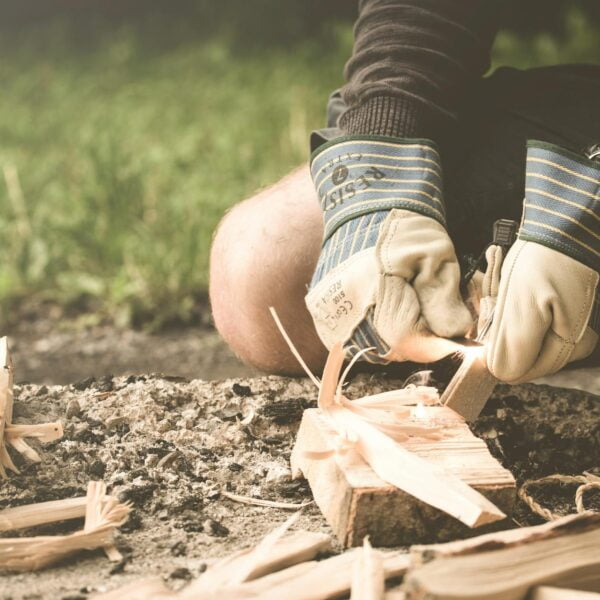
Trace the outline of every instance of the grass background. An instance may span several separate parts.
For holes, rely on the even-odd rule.
[[[212,232],[225,210],[257,189],[271,183],[307,158],[307,132],[322,125],[327,94],[342,83],[342,69],[353,45],[350,20],[329,25],[314,35],[295,29],[259,44],[260,31],[230,30],[174,21],[148,20],[142,25],[128,21],[82,27],[61,16],[21,24],[14,30],[5,27],[0,36],[0,246],[0,320],[7,322],[25,304],[49,302],[83,309],[95,319],[109,319],[121,325],[142,324],[152,327],[197,319],[206,294],[208,254]],[[522,66],[580,61],[600,63],[600,35],[583,10],[572,6],[555,31],[537,33],[504,30],[497,39],[492,64]]]

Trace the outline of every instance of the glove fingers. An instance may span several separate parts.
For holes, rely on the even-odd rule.
[[[459,346],[454,342],[433,335],[422,316],[417,295],[413,287],[400,277],[386,276],[381,277],[378,297],[379,299],[373,314],[373,325],[390,349],[384,357],[386,360],[424,362],[432,362],[440,359],[457,350]]]
[[[585,358],[592,353],[598,340],[598,335],[588,328],[582,339],[576,344],[569,343],[555,334],[552,330],[549,330],[543,342],[541,351],[535,363],[531,369],[518,378],[509,382],[515,384],[531,381],[547,375],[553,374],[559,371],[568,363]]]
[[[572,362],[585,359],[592,354],[596,347],[599,337],[597,333],[588,327],[585,332],[581,340],[576,344],[570,357],[569,362]]]
[[[577,356],[588,354],[593,350],[594,339],[586,330],[593,304],[598,275],[589,268],[558,252],[540,245],[519,240],[513,245],[504,264],[497,306],[487,345],[487,356],[488,368],[498,379],[511,383],[526,381],[541,375],[557,371]],[[538,265],[533,270],[530,265]]]
[[[415,286],[421,309],[422,314],[430,330],[435,334],[442,337],[452,337],[465,336],[473,324],[473,319],[469,310],[461,298],[459,290],[460,274],[458,263],[446,263],[442,268],[438,270],[433,279],[426,281],[417,279]]]
[[[552,315],[547,311],[542,311],[543,306],[537,304],[526,281],[522,281],[522,276],[517,263],[525,246],[517,242],[510,251],[503,265],[501,283],[493,320],[486,345],[487,349],[486,353],[488,369],[499,380],[511,383],[522,380],[525,375],[530,372],[539,356],[543,343],[552,321]]]
[[[482,291],[482,296],[485,297],[489,296],[494,297],[498,296],[499,290],[500,278],[503,254],[503,250],[501,246],[493,245],[487,249],[485,254],[487,263],[487,268],[483,278]]]
[[[426,363],[435,362],[444,358],[460,350],[463,346],[445,338],[435,336],[424,327],[422,330],[404,337],[396,347],[391,349],[388,355],[388,360],[403,360],[421,363]],[[403,358],[395,358],[398,356]]]
[[[401,278],[410,283],[416,295],[417,305],[431,331],[438,336],[452,337],[465,335],[471,327],[472,321],[470,312],[462,300],[459,289],[460,281],[460,271],[452,242],[443,226],[427,217],[407,211],[393,210],[383,226],[376,250],[382,273]]]

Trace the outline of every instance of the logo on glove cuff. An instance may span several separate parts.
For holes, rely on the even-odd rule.
[[[373,183],[386,178],[386,173],[376,167],[372,166],[368,168],[359,176],[342,185],[348,177],[349,173],[349,169],[343,165],[339,165],[333,172],[331,176],[331,182],[338,187],[327,191],[321,195],[321,202],[324,211],[329,211],[344,203],[344,201],[352,199],[354,196],[371,188]]]
[[[348,168],[344,165],[339,165],[334,170],[331,177],[332,181],[336,186],[344,182],[347,178],[349,173]]]

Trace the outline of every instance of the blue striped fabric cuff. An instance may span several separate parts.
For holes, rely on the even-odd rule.
[[[445,225],[445,216],[442,198],[442,180],[439,156],[434,144],[430,140],[403,139],[375,136],[350,136],[338,138],[319,147],[311,157],[311,173],[324,216],[325,242],[342,226],[352,220],[369,214],[396,208],[408,210],[428,216]]]
[[[519,235],[520,239],[537,242],[563,253],[600,272],[600,165],[588,159],[553,145],[531,140],[528,144],[524,213]]]
[[[381,358],[389,352],[390,347],[381,337],[374,326],[373,319],[373,308],[371,308],[365,318],[356,328],[353,332],[350,341],[350,345],[345,349],[350,359],[353,357],[362,349],[367,348],[373,348],[373,351],[368,352],[363,355],[364,360],[376,364],[389,364],[388,360]]]

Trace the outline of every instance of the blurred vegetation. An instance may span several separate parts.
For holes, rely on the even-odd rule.
[[[188,322],[196,318],[206,292],[208,253],[212,232],[226,209],[262,186],[268,185],[306,159],[308,131],[322,125],[327,94],[342,83],[342,67],[351,50],[354,3],[347,0],[289,0],[146,2],[45,2],[1,0],[0,5],[0,81],[0,241],[3,250],[0,265],[0,310],[5,321],[23,301],[48,301],[81,308],[118,323],[157,326],[173,321]],[[556,1],[556,12],[540,31],[524,18],[499,35],[492,62],[523,67],[577,61],[600,62],[600,44],[595,9]]]

